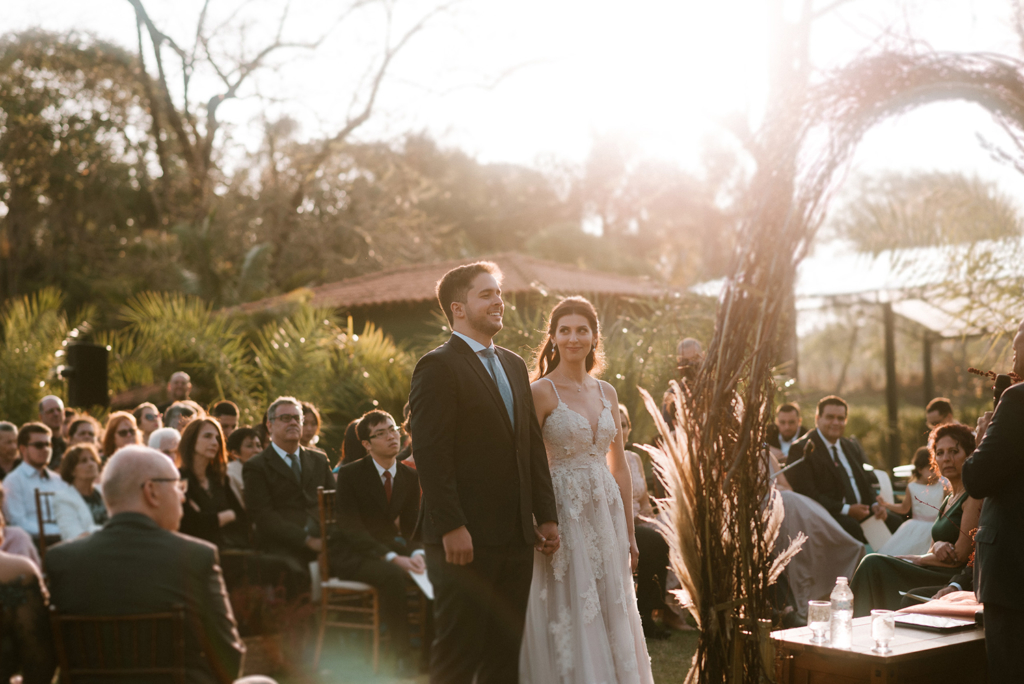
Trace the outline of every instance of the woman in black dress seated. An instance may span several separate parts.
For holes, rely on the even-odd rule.
[[[45,589],[37,566],[25,557],[10,554],[0,551],[0,682],[8,682],[13,675],[20,673],[24,684],[50,684],[56,667],[48,620]],[[4,538],[4,520],[0,513],[0,545]]]
[[[203,418],[190,421],[183,434],[179,448],[182,478],[188,481],[180,532],[214,543],[221,549],[230,548],[247,548],[249,544],[249,524],[243,508],[228,484],[226,475],[227,457],[224,440],[220,425],[215,419]]]
[[[951,489],[939,509],[939,515],[932,528],[932,544],[927,554],[894,557],[873,553],[863,559],[853,577],[851,587],[855,597],[854,612],[856,617],[868,615],[872,609],[899,609],[902,598],[898,592],[920,587],[945,584],[965,567],[974,549],[972,532],[978,525],[982,502],[967,496],[961,478],[962,466],[976,446],[973,432],[965,425],[955,423],[938,426],[929,436],[929,445],[934,470],[949,481]]]

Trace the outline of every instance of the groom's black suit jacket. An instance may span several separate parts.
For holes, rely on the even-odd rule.
[[[791,445],[787,463],[793,463],[801,457],[806,457],[803,463],[797,465],[785,474],[794,491],[816,500],[834,517],[839,519],[844,504],[855,504],[857,501],[845,501],[845,490],[841,479],[846,477],[845,469],[835,466],[827,446],[816,428]],[[859,445],[853,440],[843,437],[839,443],[852,469],[857,490],[863,503],[869,506],[875,502],[875,495],[864,467],[864,455]]]
[[[416,464],[423,495],[421,532],[424,543],[439,544],[446,533],[466,525],[475,546],[502,546],[535,543],[533,523],[557,522],[556,507],[546,453],[534,407],[526,365],[517,354],[496,346],[497,355],[513,391],[515,424],[514,429],[494,380],[466,342],[454,334],[446,343],[420,358],[412,379],[410,405]]]

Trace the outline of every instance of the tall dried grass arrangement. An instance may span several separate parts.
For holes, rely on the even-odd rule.
[[[988,109],[1024,151],[1024,64],[999,55],[965,55],[906,49],[865,56],[826,77],[806,92],[793,93],[791,102],[775,102],[756,142],[758,166],[745,195],[737,250],[719,302],[715,331],[694,382],[675,386],[676,431],[670,431],[649,395],[644,397],[664,440],[653,455],[670,495],[664,504],[670,517],[667,529],[673,563],[702,632],[689,682],[756,682],[773,679],[764,621],[769,615],[769,588],[799,546],[773,556],[780,504],[771,492],[763,449],[775,391],[773,369],[785,338],[778,331],[790,307],[796,269],[822,221],[826,207],[858,142],[866,131],[880,121],[926,103],[954,99],[970,100]]]

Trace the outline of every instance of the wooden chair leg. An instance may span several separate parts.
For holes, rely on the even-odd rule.
[[[373,651],[372,660],[372,665],[374,674],[378,673],[379,667],[380,633],[379,601],[377,592],[375,590],[372,594],[373,618],[373,638],[372,647]]]
[[[326,589],[322,589],[320,619],[320,623],[314,659],[314,670],[317,670],[319,665],[327,623],[327,618],[328,614],[327,607],[327,593]]]

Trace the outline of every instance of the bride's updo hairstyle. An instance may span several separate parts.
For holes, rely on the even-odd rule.
[[[551,373],[560,363],[560,355],[554,341],[556,330],[560,320],[563,316],[576,314],[586,318],[594,335],[594,345],[586,358],[585,365],[587,372],[595,376],[599,375],[604,366],[604,357],[601,345],[600,329],[596,310],[588,300],[579,296],[572,296],[564,299],[553,309],[549,317],[547,335],[535,358],[533,380],[537,380]]]

